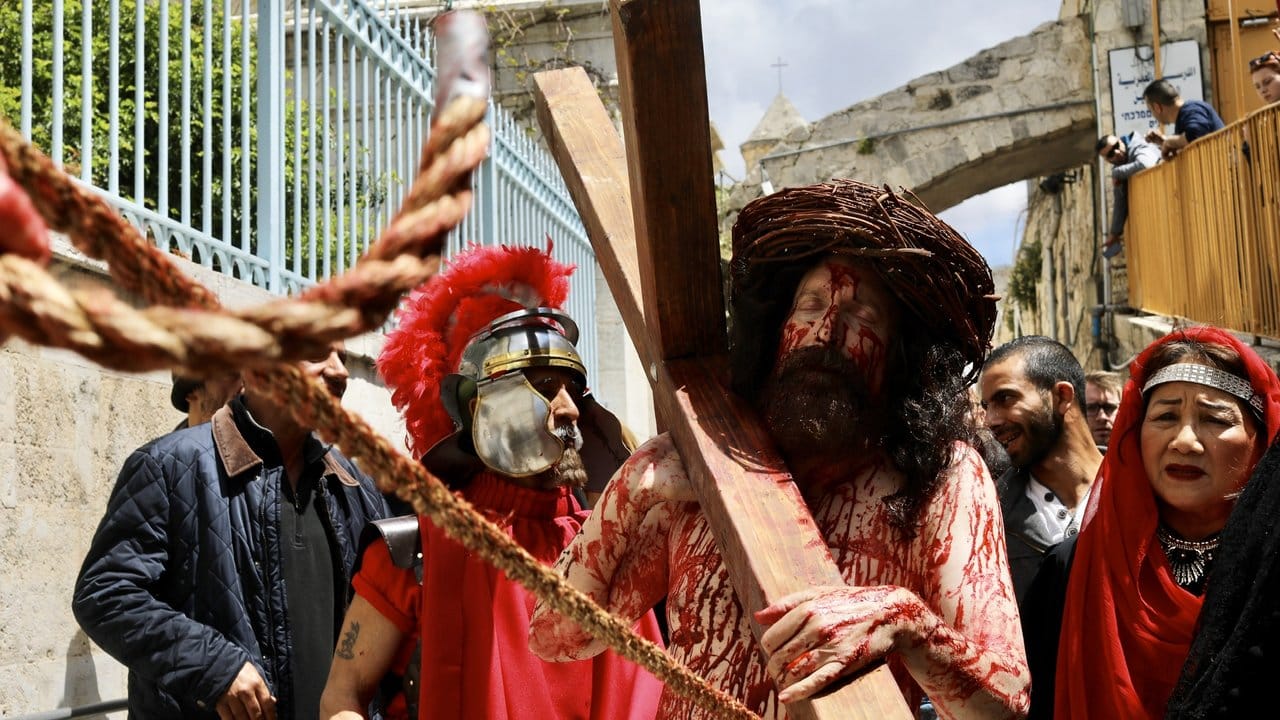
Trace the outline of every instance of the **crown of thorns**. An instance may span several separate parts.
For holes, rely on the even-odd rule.
[[[804,267],[829,254],[874,260],[870,264],[905,308],[935,335],[951,340],[975,370],[981,366],[990,345],[996,314],[996,299],[990,268],[980,254],[952,228],[922,206],[889,189],[852,180],[840,179],[816,185],[785,189],[747,204],[733,226],[733,256],[730,267],[732,293],[736,311],[742,299],[756,306],[772,303],[790,304],[792,298],[774,280],[783,266]]]

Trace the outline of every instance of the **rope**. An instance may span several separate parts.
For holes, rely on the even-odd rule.
[[[486,561],[529,590],[556,612],[571,619],[622,656],[643,667],[677,693],[719,718],[759,719],[736,700],[688,670],[654,643],[636,635],[628,624],[600,608],[593,600],[572,586],[552,568],[537,561],[509,535],[475,511],[469,503],[446,488],[442,482],[406,456],[392,449],[386,440],[372,430],[363,419],[340,406],[319,382],[307,379],[296,366],[285,366],[247,374],[246,379],[277,403],[284,403],[304,426],[315,428],[325,439],[338,445],[386,490],[411,503],[417,513],[425,515],[455,541],[484,557]]]
[[[446,233],[461,221],[471,204],[468,176],[487,154],[488,128],[481,123],[487,104],[474,98],[461,98],[450,105],[434,125],[442,132],[429,140],[405,204],[376,243],[351,271],[294,297],[247,310],[225,311],[208,290],[177,270],[166,255],[102,201],[99,195],[69,178],[10,126],[0,122],[0,147],[14,180],[24,187],[51,228],[66,233],[83,253],[106,261],[116,283],[143,296],[151,306],[140,311],[106,292],[70,292],[37,264],[11,254],[0,259],[0,342],[10,333],[39,344],[69,349],[112,369],[143,371],[174,367],[195,376],[229,367],[256,367],[314,356],[333,342],[378,328],[397,304],[402,294],[428,280],[439,268],[438,252]]]
[[[15,181],[24,188],[50,227],[66,234],[83,253],[107,261],[112,276],[124,289],[140,294],[152,307],[137,311],[107,292],[81,293],[68,291],[37,264],[15,255],[0,255],[0,343],[11,333],[35,343],[71,349],[110,368],[139,371],[169,367],[192,371],[242,367],[249,386],[289,408],[294,418],[340,448],[378,481],[379,487],[406,500],[452,538],[518,582],[545,603],[715,717],[756,718],[744,705],[707,683],[566,582],[554,569],[543,565],[417,463],[394,449],[359,416],[345,409],[317,380],[307,378],[297,366],[280,363],[302,359],[338,340],[380,326],[404,292],[424,282],[439,269],[438,249],[445,234],[460,222],[470,204],[469,176],[487,150],[488,131],[482,124],[485,102],[460,96],[437,116],[406,204],[369,252],[345,275],[314,287],[297,298],[242,311],[222,310],[216,296],[181,271],[97,195],[70,179],[8,125],[0,121],[0,149]]]

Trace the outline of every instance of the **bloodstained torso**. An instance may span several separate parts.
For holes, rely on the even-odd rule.
[[[782,717],[775,689],[765,670],[767,659],[757,646],[744,613],[735,594],[705,515],[689,505],[674,518],[670,534],[670,590],[667,609],[671,638],[669,652],[688,667],[766,718]],[[813,510],[814,518],[845,581],[851,585],[897,585],[914,589],[924,587],[924,577],[919,563],[924,554],[914,543],[904,542],[890,526],[882,499],[887,493],[876,482],[884,473],[866,473],[862,479],[833,488]],[[681,718],[699,714],[695,707],[673,693],[664,694],[659,717]],[[909,699],[919,699],[920,691],[901,667],[892,668]]]
[[[1002,519],[990,478],[975,450],[958,443],[955,461],[932,499],[925,505],[915,538],[907,539],[891,525],[884,499],[898,489],[899,476],[882,465],[873,466],[827,488],[820,499],[809,501],[813,517],[846,583],[852,586],[896,585],[913,592],[954,631],[931,634],[927,647],[948,661],[927,671],[930,694],[944,718],[965,706],[985,716],[1006,717],[982,699],[985,690],[1010,707],[1024,707],[1028,684],[1018,619],[1004,548]],[[705,516],[694,504],[651,500],[663,477],[683,475],[684,469],[669,440],[662,435],[638,449],[611,484],[584,530],[557,563],[569,579],[623,617],[637,616],[666,594],[671,638],[667,652],[718,687],[736,697],[765,718],[786,718],[742,608],[738,604]],[[540,609],[531,638],[543,656],[564,659],[588,655],[596,643],[568,619]],[[669,690],[664,690],[658,718],[699,718],[709,716]],[[889,664],[913,708],[921,694],[914,680],[892,656]]]

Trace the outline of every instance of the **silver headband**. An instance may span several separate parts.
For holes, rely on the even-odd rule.
[[[1235,375],[1211,366],[1194,363],[1179,363],[1160,368],[1144,385],[1141,392],[1145,396],[1153,387],[1170,382],[1190,382],[1214,388],[1235,396],[1252,407],[1259,419],[1265,416],[1263,398],[1255,393],[1249,383]]]

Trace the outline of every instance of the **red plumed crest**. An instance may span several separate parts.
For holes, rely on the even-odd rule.
[[[548,238],[546,251],[533,247],[471,246],[448,261],[443,271],[412,292],[398,313],[398,326],[390,333],[377,362],[380,375],[391,390],[393,402],[404,416],[411,454],[417,458],[454,431],[454,424],[440,400],[440,385],[444,377],[456,369],[469,338],[494,319],[509,312],[542,306],[562,309],[569,291],[569,278],[575,267],[552,260],[552,241]]]

